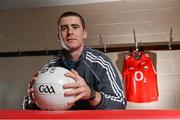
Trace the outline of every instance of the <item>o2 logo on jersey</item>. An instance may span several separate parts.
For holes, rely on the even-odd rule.
[[[134,74],[134,79],[137,81],[142,81],[143,79],[143,82],[147,82],[146,79],[147,78],[143,76],[145,75],[141,72],[143,71],[136,71]]]
[[[39,88],[39,92],[44,93],[46,93],[55,94],[55,90],[54,90],[53,86],[49,85],[50,86],[46,85],[40,85]]]

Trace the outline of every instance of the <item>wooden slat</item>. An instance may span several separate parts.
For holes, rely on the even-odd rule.
[[[19,51],[9,52],[0,52],[0,57],[15,57],[32,56],[45,56],[52,55],[56,55],[62,50],[47,50],[31,51],[23,51],[17,50]],[[139,47],[139,48],[143,48],[143,50],[180,50],[180,42],[173,42],[171,46],[171,49],[169,49],[169,43],[167,42],[154,42],[150,43],[142,43]],[[106,45],[106,49],[102,46],[91,46],[89,47],[94,48],[106,53],[115,52],[125,51],[134,50],[136,49],[135,45],[131,43],[132,44],[110,44]]]

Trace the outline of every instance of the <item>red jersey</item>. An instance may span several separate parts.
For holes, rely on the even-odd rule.
[[[139,55],[135,55],[138,53],[132,52],[130,55],[126,56],[126,57],[124,61],[123,72],[123,78],[125,81],[126,97],[127,101],[136,102],[150,102],[158,100],[158,94],[157,79],[157,75],[153,65],[152,61],[149,56],[150,55],[143,53],[145,52],[138,52]]]

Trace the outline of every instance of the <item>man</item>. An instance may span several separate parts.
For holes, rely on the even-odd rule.
[[[118,73],[115,68],[110,59],[101,52],[84,46],[84,41],[87,37],[85,22],[83,18],[77,13],[73,12],[66,12],[61,15],[57,22],[58,28],[58,36],[60,41],[63,48],[62,52],[55,58],[49,61],[42,69],[45,69],[54,66],[60,66],[65,68],[71,70],[71,72],[65,74],[65,76],[73,78],[77,83],[66,84],[63,86],[66,90],[68,88],[72,88],[75,90],[65,92],[64,95],[67,96],[75,95],[75,98],[68,102],[69,105],[74,104],[71,109],[102,109],[125,109],[126,105],[126,101],[124,97],[124,93],[122,87],[121,81],[119,77]],[[34,78],[32,81],[30,81],[28,92],[29,94],[24,101],[23,108],[26,109],[36,109],[37,107],[33,100],[33,91],[32,86],[35,80]]]

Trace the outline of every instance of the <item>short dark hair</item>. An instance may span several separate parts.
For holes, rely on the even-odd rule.
[[[66,12],[62,14],[59,18],[57,22],[58,28],[59,28],[60,21],[63,17],[74,16],[81,18],[80,19],[81,24],[82,24],[83,29],[84,31],[86,27],[85,22],[85,21],[81,15],[75,12]]]

